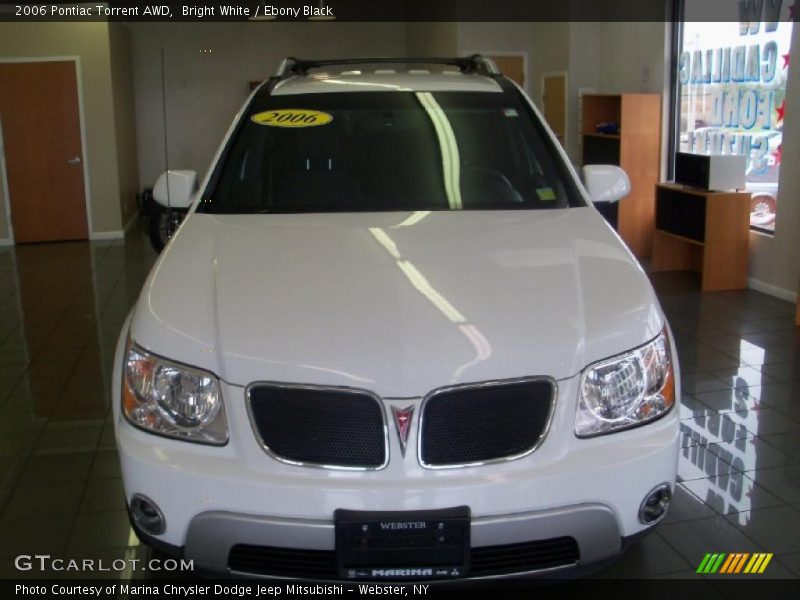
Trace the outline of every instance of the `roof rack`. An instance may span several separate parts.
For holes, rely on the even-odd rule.
[[[328,66],[343,66],[369,64],[437,64],[458,67],[462,73],[478,73],[489,76],[497,76],[502,74],[493,60],[478,54],[465,57],[385,57],[363,58],[331,59],[314,60],[289,57],[283,59],[273,77],[281,78],[293,75],[305,76],[312,69]]]

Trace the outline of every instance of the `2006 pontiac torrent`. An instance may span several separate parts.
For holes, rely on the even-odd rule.
[[[276,74],[253,93],[236,117],[202,182],[190,171],[168,171],[157,181],[154,197],[170,207],[190,207],[186,218],[157,261],[120,335],[113,384],[116,434],[131,522],[143,541],[193,560],[196,567],[237,575],[328,580],[425,580],[575,573],[608,560],[665,516],[677,475],[679,388],[677,360],[668,325],[643,269],[592,204],[619,200],[631,189],[627,176],[615,166],[586,166],[580,178],[530,99],[486,58],[284,60]]]

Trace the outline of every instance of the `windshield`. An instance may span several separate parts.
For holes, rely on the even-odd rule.
[[[254,99],[197,211],[218,214],[526,209],[553,209],[586,205],[541,125],[517,92],[388,92],[322,93],[280,96],[260,95]]]

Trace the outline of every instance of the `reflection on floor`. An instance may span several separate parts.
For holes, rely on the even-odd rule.
[[[102,558],[106,567],[119,558],[148,559],[151,551],[139,545],[127,522],[109,408],[110,372],[114,345],[122,323],[156,257],[143,237],[137,234],[123,242],[49,244],[0,248],[0,578],[42,577],[38,569],[28,572],[15,569],[13,558],[21,554],[50,554],[54,557]],[[701,577],[694,572],[706,552],[775,552],[764,577],[800,577],[800,330],[793,325],[794,306],[753,291],[700,294],[691,274],[658,274],[652,278],[675,333],[683,373],[682,446],[677,496],[666,520],[655,533],[632,547],[619,561],[599,573],[602,577]],[[159,576],[143,569],[141,564],[94,574],[99,577],[121,578]],[[55,577],[80,574],[52,572]]]

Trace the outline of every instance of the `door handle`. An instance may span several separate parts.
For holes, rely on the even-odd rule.
[[[67,160],[67,164],[72,165],[76,165],[81,164],[82,161],[80,156],[76,156],[72,158]]]

